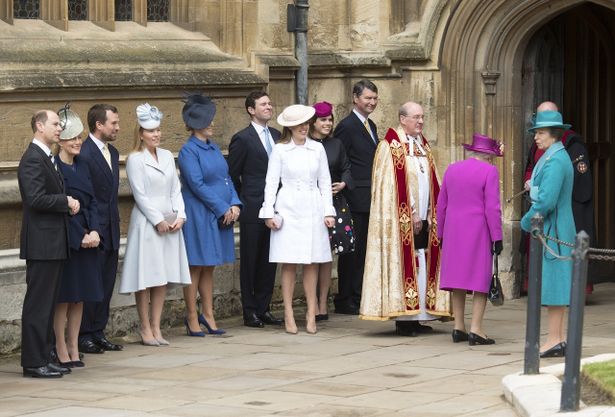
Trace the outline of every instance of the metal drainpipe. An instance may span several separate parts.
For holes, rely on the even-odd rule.
[[[308,59],[307,40],[309,0],[295,0],[296,15],[295,38],[295,55],[299,63],[299,68],[296,77],[296,86],[297,100],[299,104],[307,105],[308,75]]]

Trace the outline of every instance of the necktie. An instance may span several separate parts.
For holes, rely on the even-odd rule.
[[[102,149],[102,153],[110,169],[112,169],[111,158],[110,152],[107,144],[105,143]]]
[[[56,165],[55,159],[52,153],[51,154],[50,152],[49,157],[56,171],[58,170],[57,163]]]
[[[263,132],[265,140],[265,144],[266,150],[268,155],[270,155],[272,151],[272,147],[270,139],[270,134],[268,128],[264,128]]]
[[[364,126],[372,139],[374,142],[375,144],[376,142],[376,141],[374,137],[370,126],[367,117],[364,121]]]

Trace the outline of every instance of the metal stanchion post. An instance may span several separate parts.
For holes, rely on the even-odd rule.
[[[582,338],[585,300],[585,290],[587,278],[588,262],[587,256],[589,245],[589,236],[584,230],[577,234],[574,251],[572,253],[573,263],[571,297],[570,302],[564,378],[561,395],[560,411],[576,411],[579,409],[580,396],[580,365],[582,346]]]
[[[528,290],[526,328],[526,336],[524,358],[524,374],[539,374],[540,325],[541,291],[543,248],[541,242],[534,236],[543,232],[544,218],[537,213],[531,220],[531,231],[529,261],[529,269]]]

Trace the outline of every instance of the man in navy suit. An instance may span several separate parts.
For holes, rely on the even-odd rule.
[[[104,331],[107,325],[109,317],[109,306],[115,284],[118,261],[119,240],[120,236],[118,202],[119,180],[119,154],[116,148],[109,143],[116,140],[120,129],[118,111],[114,106],[106,104],[95,104],[88,112],[88,124],[90,132],[88,137],[82,144],[80,159],[88,164],[91,174],[97,202],[100,225],[100,242],[99,260],[102,272],[103,288],[103,300],[99,302],[85,302],[79,338],[79,351],[86,353],[104,353],[104,351],[118,351],[123,349],[122,345],[112,343],[105,336]]]
[[[375,84],[368,80],[361,80],[353,85],[353,111],[338,124],[334,131],[334,136],[340,139],[344,144],[351,167],[351,172],[355,185],[353,190],[348,189],[344,190],[351,211],[355,236],[355,251],[338,257],[338,293],[334,300],[336,313],[347,314],[359,314],[363,275],[366,252],[371,196],[371,178],[373,162],[378,142],[377,129],[376,124],[368,117],[376,108],[378,101],[378,90]]]
[[[53,144],[58,142],[62,129],[58,115],[51,110],[39,110],[33,116],[31,122],[34,138],[22,157],[18,169],[18,181],[23,207],[23,215],[20,242],[20,258],[26,259],[26,280],[27,288],[23,304],[22,317],[22,329],[21,362],[23,369],[23,376],[42,378],[58,378],[65,374],[70,373],[70,369],[53,364],[50,357],[53,344],[53,317],[64,260],[68,258],[68,215],[77,213],[80,208],[78,201],[66,195],[62,178],[58,171],[50,149]]]
[[[266,125],[273,115],[272,103],[266,92],[256,91],[248,95],[245,102],[245,108],[251,119],[249,126],[236,133],[231,139],[228,158],[229,171],[243,205],[239,219],[240,223],[240,279],[244,324],[250,327],[263,328],[265,323],[279,325],[283,322],[270,313],[270,304],[276,275],[276,263],[269,263],[270,230],[266,227],[262,219],[257,218],[264,199],[264,192],[269,156],[274,145],[281,135],[279,131]]]

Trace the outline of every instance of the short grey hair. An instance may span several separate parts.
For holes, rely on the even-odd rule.
[[[494,157],[494,155],[489,154],[475,151],[466,149],[465,152],[466,158],[470,158],[470,157],[478,159],[485,161],[492,161]]]

